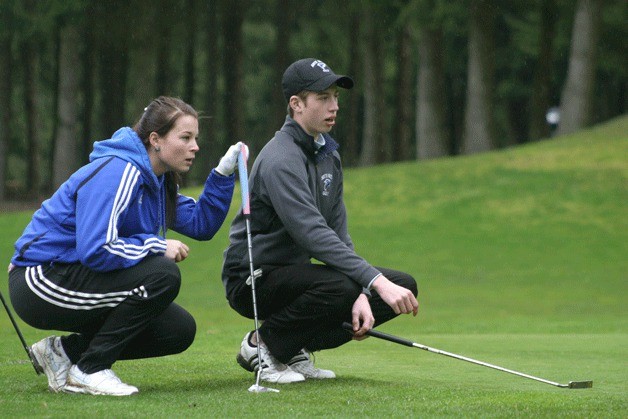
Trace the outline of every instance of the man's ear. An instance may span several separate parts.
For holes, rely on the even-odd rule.
[[[301,111],[301,110],[304,105],[304,104],[300,97],[296,95],[292,95],[294,96],[291,96],[289,101],[289,105],[294,112],[298,112]]]

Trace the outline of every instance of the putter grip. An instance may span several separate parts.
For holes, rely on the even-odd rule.
[[[248,158],[246,146],[242,143],[238,159],[238,171],[240,183],[242,203],[242,211],[245,216],[250,215],[250,199],[248,183],[248,173],[247,166]]]
[[[367,335],[396,343],[410,347],[414,346],[413,342],[396,336],[391,335],[372,329],[366,332]],[[342,325],[344,329],[345,329],[351,332],[354,330],[351,324],[345,321]]]

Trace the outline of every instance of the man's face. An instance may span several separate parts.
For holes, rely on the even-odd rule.
[[[338,98],[339,94],[337,86],[334,85],[321,92],[309,92],[304,100],[294,96],[298,101],[293,108],[294,110],[294,118],[308,134],[315,137],[322,133],[327,133],[335,126],[337,113],[339,109],[338,104]]]

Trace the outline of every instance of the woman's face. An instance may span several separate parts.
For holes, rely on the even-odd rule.
[[[197,117],[189,115],[184,115],[179,117],[170,131],[163,137],[158,136],[155,132],[151,133],[151,139],[152,151],[149,155],[155,175],[159,176],[168,171],[172,171],[180,173],[185,173],[189,171],[193,163],[196,153],[199,149],[197,142],[199,130]]]

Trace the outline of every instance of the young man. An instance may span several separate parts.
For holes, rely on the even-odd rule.
[[[351,340],[363,338],[368,330],[400,314],[417,313],[418,307],[416,282],[410,275],[389,269],[374,267],[356,253],[347,229],[347,219],[343,196],[343,177],[337,142],[328,134],[337,122],[339,88],[349,89],[353,87],[353,79],[337,75],[322,61],[309,58],[297,61],[288,67],[282,78],[283,93],[288,103],[288,115],[283,126],[258,154],[250,174],[251,221],[253,260],[263,273],[256,280],[258,314],[263,321],[258,334],[252,332],[245,334],[237,359],[241,367],[254,372],[262,365],[261,379],[269,382],[286,383],[301,381],[307,378],[335,378],[333,371],[315,368],[310,355],[312,351],[335,348]],[[232,308],[245,317],[252,318],[253,312],[249,274],[248,250],[244,217],[238,213],[230,228],[230,244],[224,253],[223,280],[228,300]],[[353,324],[353,336],[341,327],[346,320]],[[260,345],[261,360],[257,359],[256,345]]]

